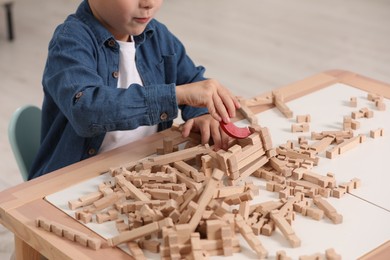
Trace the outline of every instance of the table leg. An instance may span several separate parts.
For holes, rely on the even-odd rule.
[[[6,11],[6,15],[8,31],[8,37],[9,41],[12,41],[14,38],[13,24],[12,13],[12,2],[7,2],[9,3],[5,3],[4,6]]]
[[[42,258],[41,254],[25,242],[21,239],[15,235],[14,237],[15,241],[15,260],[27,260],[25,259],[32,260],[41,260]]]

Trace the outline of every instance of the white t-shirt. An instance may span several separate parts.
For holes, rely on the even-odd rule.
[[[135,63],[135,46],[134,41],[130,42],[124,42],[118,41],[120,48],[119,69],[118,86],[116,87],[127,89],[131,84],[135,83],[143,85]],[[100,148],[99,153],[110,150],[131,142],[138,140],[142,138],[150,135],[157,132],[157,125],[152,126],[141,126],[134,130],[118,131],[107,132]]]

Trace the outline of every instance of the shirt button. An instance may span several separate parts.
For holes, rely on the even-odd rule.
[[[117,46],[116,45],[116,43],[114,39],[110,39],[108,42],[108,46],[113,47]]]
[[[78,92],[75,96],[75,102],[76,102],[82,97],[83,93],[84,92]]]
[[[94,148],[92,148],[88,150],[88,154],[92,156],[93,155],[97,152],[96,151]]]
[[[115,71],[113,72],[112,73],[112,77],[116,79],[119,77],[119,72]]]
[[[167,120],[168,116],[168,114],[164,112],[164,114],[163,112],[160,116],[160,119],[163,121]]]

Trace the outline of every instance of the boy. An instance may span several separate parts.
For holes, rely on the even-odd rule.
[[[41,146],[29,176],[31,179],[106,151],[170,127],[180,107],[184,121],[183,135],[188,136],[191,131],[199,131],[202,136],[202,144],[207,143],[211,137],[217,149],[222,148],[226,149],[228,137],[219,129],[219,121],[229,122],[229,118],[234,116],[239,104],[229,91],[214,80],[208,80],[203,77],[204,67],[196,67],[186,54],[184,47],[176,37],[169,32],[165,26],[153,19],[164,0],[83,0],[76,13],[68,17],[62,25],[58,26],[49,45],[48,56],[43,78],[44,99],[42,109],[42,127]]]

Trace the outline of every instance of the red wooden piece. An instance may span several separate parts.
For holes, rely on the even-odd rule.
[[[251,133],[249,129],[246,127],[240,128],[231,122],[226,124],[225,123],[221,121],[220,124],[220,126],[226,134],[227,134],[231,137],[240,139],[248,137]]]

